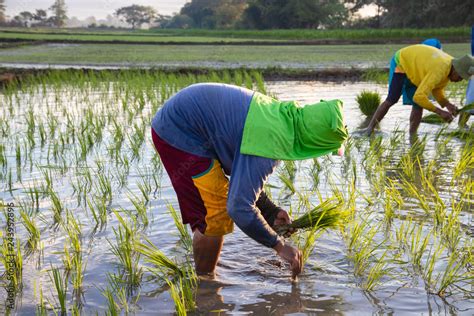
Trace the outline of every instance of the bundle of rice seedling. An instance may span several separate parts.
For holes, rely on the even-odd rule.
[[[425,116],[424,116],[421,121],[422,122],[430,124],[442,124],[447,122],[441,117],[437,114],[430,114]]]
[[[467,105],[466,105],[460,109],[458,109],[458,113],[463,112],[467,112],[474,109],[474,103],[472,103]]]
[[[338,226],[343,218],[345,213],[341,211],[342,200],[335,198],[330,198],[296,219],[291,224],[281,225],[274,228],[278,235],[283,236],[287,234],[290,229],[311,230],[317,230],[333,228]]]
[[[474,110],[474,103],[472,103],[465,106],[458,110],[459,117],[458,122],[459,127],[466,127],[466,125],[468,121]]]
[[[376,111],[378,107],[381,102],[381,98],[379,93],[377,92],[367,91],[363,90],[356,98],[356,100],[362,113],[369,117],[373,115]]]

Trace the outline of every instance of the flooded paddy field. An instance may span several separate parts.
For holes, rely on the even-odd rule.
[[[357,107],[356,95],[363,90],[379,91],[385,97],[387,86],[368,82],[264,81],[259,72],[217,72],[200,76],[128,71],[92,73],[53,71],[48,74],[30,78],[18,86],[10,85],[0,93],[0,195],[3,205],[0,215],[2,245],[0,253],[0,313],[49,315],[57,313],[76,315],[104,314],[170,315],[183,312],[180,305],[190,314],[332,314],[378,313],[419,314],[474,314],[473,265],[473,190],[474,160],[472,133],[460,133],[456,123],[445,125],[421,124],[417,141],[410,142],[408,135],[409,106],[395,105],[382,122],[380,132],[370,139],[356,132],[368,122]],[[238,229],[226,237],[215,279],[194,283],[192,273],[175,272],[174,265],[185,272],[190,263],[188,234],[173,219],[179,209],[174,191],[151,142],[149,122],[164,101],[180,89],[192,83],[211,81],[244,85],[285,100],[296,100],[303,104],[337,98],[343,100],[346,123],[351,134],[344,157],[332,156],[298,162],[282,162],[267,183],[266,190],[276,202],[296,216],[332,196],[343,196],[346,216],[343,227],[316,234],[300,232],[287,241],[303,247],[308,255],[303,272],[296,282],[292,282],[289,269],[272,251],[257,244]],[[450,97],[461,102],[463,86],[452,86]],[[9,225],[14,227],[14,237],[8,234]],[[167,266],[160,259],[167,258],[172,262]]]

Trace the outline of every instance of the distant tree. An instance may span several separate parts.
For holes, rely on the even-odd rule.
[[[0,0],[0,24],[2,24],[6,22],[5,13],[6,8],[4,2],[4,0]]]
[[[177,15],[163,19],[160,21],[155,21],[163,28],[171,28],[186,29],[194,27],[194,20],[190,17],[188,15],[182,14],[175,14]]]
[[[133,29],[142,25],[146,23],[151,23],[157,14],[154,8],[149,6],[132,5],[127,7],[123,7],[116,10],[115,15],[122,18],[122,20],[129,24],[131,24]]]
[[[53,25],[54,25],[59,28],[64,26],[68,17],[67,16],[67,9],[64,0],[56,0],[53,5],[48,9],[53,12],[52,13],[52,17],[50,17],[49,21],[53,23]]]
[[[185,4],[180,13],[192,18],[196,27],[201,28],[217,28],[232,27],[240,18],[247,5],[247,0],[193,0]]]
[[[17,24],[22,26],[23,27],[29,27],[31,24],[34,18],[34,16],[31,12],[27,11],[23,11],[13,18],[13,21]]]
[[[36,9],[36,11],[33,15],[33,20],[35,21],[35,25],[42,26],[46,25],[48,20],[48,15],[46,10],[40,9]]]
[[[250,0],[248,6],[243,15],[243,25],[249,28],[267,29],[278,28],[284,29],[293,28],[308,28],[331,27],[341,27],[347,16],[347,10],[342,2],[338,0],[326,0],[322,1],[308,0],[294,0],[290,1],[282,0]]]

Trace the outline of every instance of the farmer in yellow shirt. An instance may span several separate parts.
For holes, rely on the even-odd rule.
[[[391,66],[389,88],[389,92],[387,98],[378,108],[371,120],[366,132],[370,135],[373,131],[377,123],[381,121],[388,111],[391,106],[397,103],[402,93],[404,83],[406,78],[410,80],[417,88],[413,98],[414,102],[423,108],[433,112],[442,117],[445,121],[450,122],[456,114],[458,108],[445,98],[444,90],[449,81],[457,82],[463,79],[469,79],[474,72],[474,61],[472,56],[466,55],[460,58],[454,58],[446,53],[434,47],[423,45],[413,45],[401,49],[397,51],[392,59]],[[446,111],[435,106],[429,99],[431,93],[436,100]],[[410,133],[416,133],[416,127],[410,126]],[[411,125],[417,122],[410,122]]]

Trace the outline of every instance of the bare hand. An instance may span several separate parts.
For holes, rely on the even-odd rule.
[[[283,259],[289,263],[292,271],[292,278],[295,279],[298,274],[300,274],[303,268],[302,252],[299,250],[289,245],[283,244],[280,240],[274,248],[279,256]]]
[[[443,118],[446,122],[450,122],[452,121],[454,117],[453,116],[450,112],[439,109],[437,109],[436,113]]]
[[[291,219],[286,211],[282,210],[280,211],[279,211],[274,221],[273,226],[286,225],[288,225],[292,223]],[[284,237],[290,237],[295,231],[296,233],[296,229],[292,228],[289,228],[287,233],[284,234]]]
[[[450,113],[454,116],[456,116],[458,111],[458,109],[454,104],[450,103],[449,102],[446,106],[447,110],[448,108],[449,113]]]

